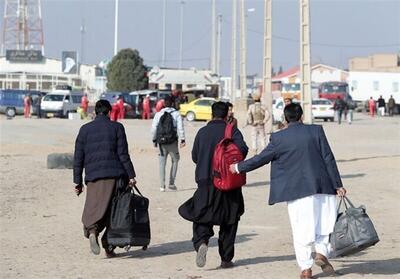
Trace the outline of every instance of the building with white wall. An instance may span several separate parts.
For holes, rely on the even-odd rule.
[[[101,92],[105,91],[106,78],[103,76],[98,74],[97,65],[80,64],[78,67],[78,71],[76,74],[64,73],[62,70],[62,60],[43,57],[40,61],[30,62],[14,62],[10,61],[5,57],[0,57],[0,89],[11,89],[34,90],[45,92],[53,91],[56,85],[69,85],[76,90],[84,90],[88,92],[90,97],[94,100]]]
[[[186,69],[180,69],[164,68],[154,67],[148,72],[149,84],[149,89],[166,89],[187,91],[188,90],[218,90],[219,84],[219,77],[211,72],[210,70],[199,70],[194,68]]]
[[[386,101],[390,98],[391,94],[395,100],[397,104],[400,104],[400,72],[374,72],[354,71],[349,72],[349,88],[350,94],[354,100],[359,101],[365,101],[372,97],[376,100],[382,95]]]

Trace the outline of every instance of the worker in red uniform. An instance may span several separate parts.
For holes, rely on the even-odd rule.
[[[30,94],[29,94],[24,97],[24,116],[25,118],[29,118],[31,113],[31,107],[32,103],[31,99]]]
[[[146,95],[146,96],[143,101],[143,106],[142,119],[150,119],[151,108],[150,107],[150,99],[149,95]]]
[[[117,103],[119,111],[118,118],[120,119],[124,119],[125,117],[125,115],[124,100],[123,96],[119,96]]]
[[[157,111],[155,112],[158,112],[162,110],[165,106],[165,102],[164,99],[159,99],[156,104],[155,110]]]
[[[81,99],[81,106],[84,119],[85,118],[87,117],[88,107],[89,102],[88,99],[87,94],[84,94]]]
[[[119,115],[119,106],[116,101],[112,106],[112,109],[110,115],[110,120],[113,121],[118,121]]]
[[[368,101],[369,109],[369,114],[372,116],[370,117],[374,117],[376,108],[375,99],[374,101],[373,97],[370,97],[370,100]]]

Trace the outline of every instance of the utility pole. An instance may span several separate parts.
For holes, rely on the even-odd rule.
[[[118,8],[119,4],[119,0],[115,0],[115,18],[114,41],[114,57],[117,54],[118,50],[118,12],[119,14]]]
[[[311,82],[311,78],[310,45],[310,15],[309,0],[300,0],[300,56],[301,62],[300,66],[301,80],[301,99],[303,107],[304,113],[304,122],[310,124],[312,123],[312,111]]]
[[[222,16],[220,13],[218,16],[217,33],[217,50],[216,68],[216,72],[219,77],[220,75],[220,71],[221,51],[221,47],[222,29]]]
[[[85,23],[84,17],[83,19],[82,17],[82,21],[80,29],[81,40],[80,43],[80,56],[79,54],[80,59],[79,60],[81,65],[83,63],[84,55],[84,36],[86,32]]]
[[[211,61],[210,66],[212,73],[216,73],[217,69],[216,62],[217,64],[216,58],[217,54],[216,47],[217,49],[216,38],[216,0],[212,0],[212,13],[211,17],[212,21],[211,40]]]
[[[237,75],[237,0],[232,0],[232,32],[231,59],[231,99],[232,103],[235,102],[236,97],[237,81],[236,83]]]
[[[162,48],[162,66],[165,67],[166,65],[166,7],[167,5],[166,0],[164,0],[163,3],[163,25]]]
[[[247,87],[246,66],[246,28],[245,21],[246,15],[245,4],[245,0],[240,0],[241,8],[241,22],[240,43],[240,84],[241,98],[245,98],[247,95]]]
[[[263,104],[267,109],[270,115],[270,121],[267,122],[265,128],[267,133],[272,133],[272,93],[271,89],[272,79],[272,21],[272,0],[264,0],[264,46],[263,69],[263,85],[262,100]]]
[[[180,9],[180,41],[179,64],[179,69],[183,68],[182,67],[183,48],[183,31],[184,13],[184,6],[185,2],[183,1],[181,1],[180,4],[181,4]]]

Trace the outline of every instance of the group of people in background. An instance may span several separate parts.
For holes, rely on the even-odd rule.
[[[344,116],[345,121],[347,119],[348,124],[352,124],[353,118],[353,114],[354,110],[356,107],[356,103],[349,97],[343,99],[339,97],[338,96],[334,103],[333,107],[337,118],[338,124],[341,124],[342,120],[342,116]]]
[[[386,104],[385,100],[381,95],[376,102],[373,98],[374,97],[370,97],[368,104],[369,113],[371,117],[374,117],[377,112],[377,115],[382,117],[385,116],[386,110]],[[392,95],[391,95],[388,101],[387,106],[389,116],[393,116],[396,105],[396,103]]]

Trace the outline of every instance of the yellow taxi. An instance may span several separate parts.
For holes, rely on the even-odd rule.
[[[212,118],[212,113],[211,106],[217,101],[213,98],[205,97],[194,100],[187,104],[181,104],[180,107],[180,112],[181,116],[186,117],[187,121],[202,120],[211,120]]]

